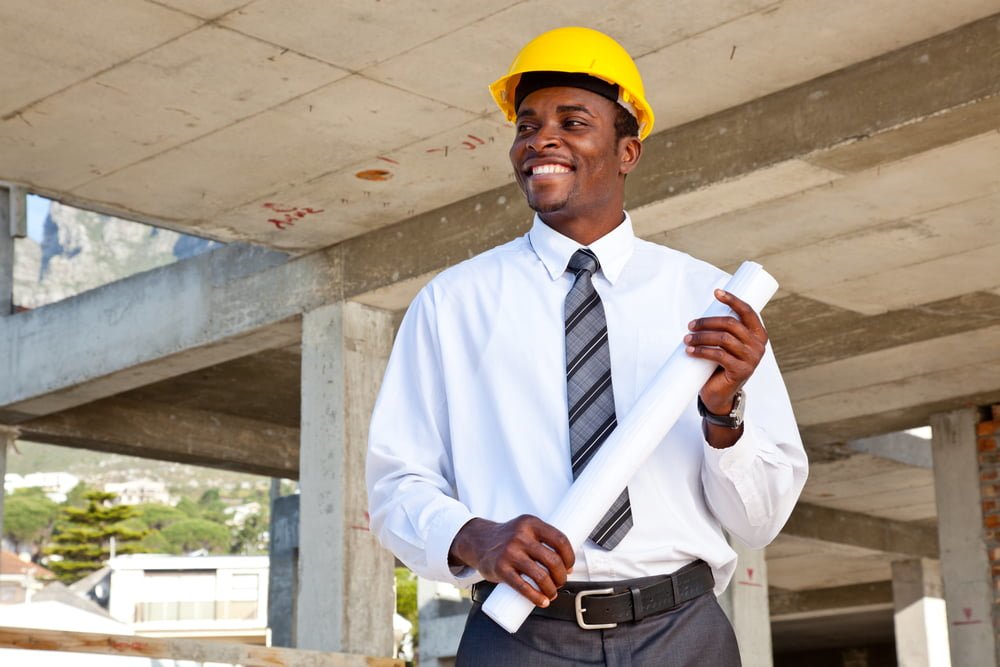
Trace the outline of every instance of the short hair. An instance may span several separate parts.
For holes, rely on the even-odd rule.
[[[622,105],[616,102],[615,133],[616,142],[628,137],[638,137],[639,131],[638,122],[635,116],[627,109]]]

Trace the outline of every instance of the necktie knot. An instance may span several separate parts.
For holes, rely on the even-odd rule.
[[[586,271],[592,275],[596,273],[600,266],[599,262],[596,256],[590,249],[583,248],[576,251],[570,258],[567,268],[577,274],[581,271]]]

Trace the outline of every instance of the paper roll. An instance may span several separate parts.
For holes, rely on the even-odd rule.
[[[660,369],[626,415],[576,479],[559,505],[546,521],[563,532],[575,549],[580,547],[634,475],[667,434],[717,367],[716,362],[689,357],[682,342]],[[759,313],[778,289],[778,283],[756,262],[744,262],[723,289],[742,299]],[[510,633],[516,633],[535,605],[506,584],[499,584],[483,605],[483,611]],[[730,316],[733,311],[709,294],[710,302],[702,317]]]

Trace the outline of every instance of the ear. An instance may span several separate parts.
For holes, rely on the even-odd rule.
[[[619,174],[626,175],[629,173],[638,165],[642,152],[642,144],[638,137],[623,137],[619,143],[619,152],[620,159]]]

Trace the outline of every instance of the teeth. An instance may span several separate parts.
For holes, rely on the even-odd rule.
[[[532,175],[547,174],[568,173],[572,170],[562,165],[554,164],[535,165],[532,169]]]

